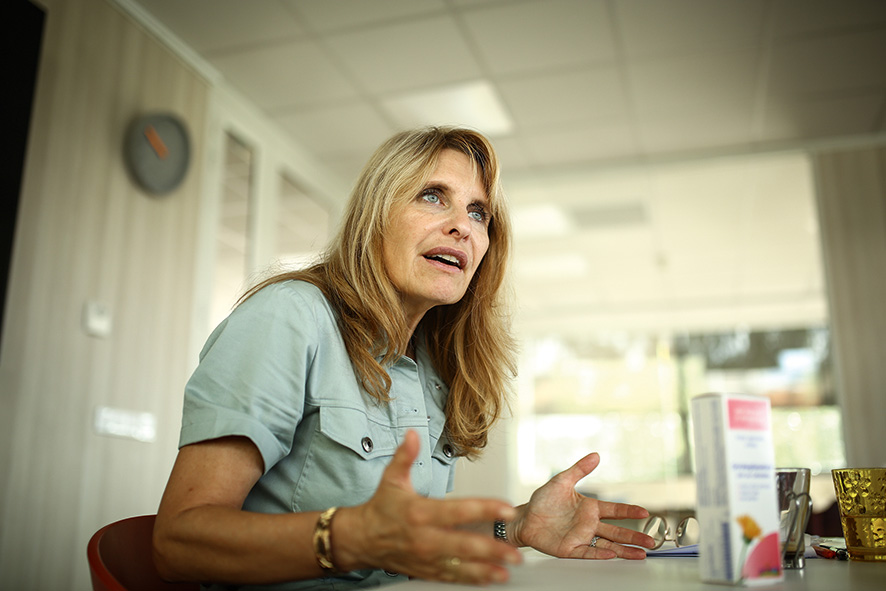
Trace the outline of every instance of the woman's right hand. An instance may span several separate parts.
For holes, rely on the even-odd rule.
[[[411,484],[410,471],[419,451],[420,442],[417,433],[410,430],[389,464],[373,497],[363,505],[338,510],[332,524],[332,548],[336,566],[341,569],[379,568],[423,579],[479,584],[507,581],[508,575],[507,565],[520,563],[523,557],[516,548],[491,536],[464,530],[459,527],[482,522],[488,522],[491,535],[493,520],[512,520],[516,509],[501,501],[485,499],[432,500],[417,494]]]

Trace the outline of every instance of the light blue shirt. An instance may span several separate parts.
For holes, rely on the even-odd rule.
[[[445,420],[444,408],[448,389],[434,369],[421,339],[417,339],[416,361],[403,357],[387,370],[392,382],[390,403],[378,404],[364,392],[354,372],[337,325],[337,316],[319,289],[307,282],[285,281],[264,288],[236,308],[210,336],[200,356],[200,363],[186,386],[180,446],[232,435],[246,436],[258,447],[264,462],[264,473],[245,500],[243,510],[270,513],[322,510],[332,506],[353,506],[366,502],[376,490],[384,469],[409,428],[418,431],[423,446],[411,471],[413,486],[419,494],[439,499],[452,489],[456,456],[443,431]],[[405,578],[367,569],[340,578],[303,581],[259,589],[346,589],[391,583]]]

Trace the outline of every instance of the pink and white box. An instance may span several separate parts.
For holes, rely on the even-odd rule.
[[[700,574],[703,581],[754,586],[776,583],[783,580],[779,533],[779,516],[775,478],[775,466],[771,427],[771,411],[769,398],[737,394],[710,393],[698,396],[691,400],[691,414],[694,433],[697,498],[697,516],[700,528],[699,547]]]

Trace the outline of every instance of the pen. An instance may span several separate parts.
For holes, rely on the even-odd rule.
[[[832,559],[836,558],[836,552],[828,548],[823,547],[818,545],[813,545],[812,547],[818,556],[822,558],[828,559]]]
[[[841,560],[848,560],[848,551],[844,548],[834,547],[822,544],[822,545],[813,546],[813,548],[820,557]]]

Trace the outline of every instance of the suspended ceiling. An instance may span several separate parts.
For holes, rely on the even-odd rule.
[[[137,0],[143,8],[348,185],[373,149],[399,128],[426,123],[469,124],[489,133],[500,153],[517,227],[514,282],[521,330],[536,335],[601,331],[719,330],[739,326],[797,326],[824,321],[827,315],[809,165],[801,149],[882,137],[886,128],[886,3],[881,0],[254,0]]]

